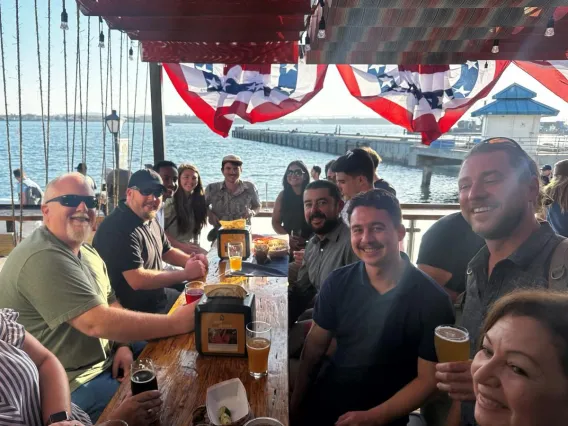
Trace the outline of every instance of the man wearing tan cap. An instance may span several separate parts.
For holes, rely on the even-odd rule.
[[[242,171],[242,161],[239,156],[231,154],[224,157],[222,161],[222,172],[224,176],[224,181],[210,184],[206,187],[205,193],[206,203],[208,207],[208,215],[210,223],[216,228],[220,227],[219,220],[233,220],[245,218],[250,225],[251,218],[258,213],[260,206],[260,202],[258,192],[253,182],[243,181],[240,178]]]

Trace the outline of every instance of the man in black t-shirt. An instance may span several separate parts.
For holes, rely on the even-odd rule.
[[[460,212],[457,212],[446,216],[438,220],[423,236],[417,260],[417,267],[428,275],[446,290],[454,303],[458,295],[465,291],[466,276],[467,266],[469,262],[485,244],[484,240],[473,231]]]
[[[151,313],[167,313],[181,292],[170,287],[185,281],[203,277],[206,273],[207,259],[202,254],[191,256],[171,246],[156,218],[156,214],[160,207],[165,188],[159,175],[154,170],[140,170],[132,175],[128,183],[125,202],[120,202],[118,206],[100,225],[93,241],[93,245],[107,265],[110,281],[120,302],[124,308]],[[170,271],[163,270],[163,260],[170,264],[185,268],[180,270]]]
[[[374,174],[373,185],[375,189],[383,189],[388,191],[392,193],[396,196],[396,191],[390,183],[383,179],[379,177],[378,172],[378,168],[382,160],[382,159],[376,151],[370,147],[366,146],[361,148],[369,153],[373,162],[374,170]]]
[[[417,407],[422,405],[436,390],[435,367],[437,360],[434,345],[434,330],[438,325],[454,323],[454,316],[449,297],[428,277],[413,266],[407,256],[399,251],[398,247],[405,234],[399,202],[392,194],[384,190],[371,190],[353,198],[347,212],[350,222],[352,248],[361,261],[333,271],[322,286],[314,310],[313,325],[306,340],[291,402],[291,425],[339,426],[380,424],[386,426],[406,426],[409,414]],[[334,337],[337,342],[336,350],[328,360],[324,358]]]

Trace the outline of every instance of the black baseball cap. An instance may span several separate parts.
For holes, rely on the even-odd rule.
[[[547,164],[543,166],[542,166],[541,170],[544,171],[552,171],[552,166],[548,164]]]
[[[163,182],[159,174],[153,170],[145,169],[135,172],[130,178],[128,184],[128,188],[137,188],[138,190],[153,189],[161,188],[165,192],[166,188],[164,187]]]

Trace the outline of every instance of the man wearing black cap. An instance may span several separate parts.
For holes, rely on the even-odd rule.
[[[97,188],[95,181],[87,174],[87,167],[86,163],[80,163],[76,166],[76,171],[84,175],[86,179],[86,180],[93,190],[95,191]]]
[[[549,184],[551,179],[552,170],[552,166],[547,164],[548,165],[544,165],[541,169],[541,180],[543,185],[545,186]]]
[[[175,302],[180,292],[170,287],[187,280],[191,280],[206,275],[207,258],[200,254],[194,256],[188,255],[171,246],[156,218],[157,211],[160,209],[165,188],[159,175],[154,170],[140,170],[133,174],[129,181],[125,201],[120,202],[118,206],[102,223],[96,233],[93,244],[107,265],[112,287],[124,308],[145,312],[166,313]],[[175,266],[179,266],[185,268],[178,271],[163,271],[163,261]]]

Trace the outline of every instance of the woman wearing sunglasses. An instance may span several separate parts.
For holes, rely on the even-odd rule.
[[[310,237],[311,231],[308,225],[305,221],[303,203],[303,193],[310,180],[310,176],[306,165],[301,161],[297,160],[290,163],[287,168],[282,181],[283,189],[278,196],[275,202],[272,218],[272,224],[274,231],[278,234],[287,234],[291,235],[290,242],[291,252],[303,249],[306,239]]]

